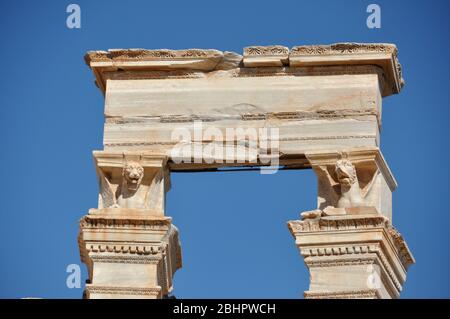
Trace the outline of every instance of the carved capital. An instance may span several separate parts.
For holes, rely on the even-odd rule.
[[[395,189],[397,184],[388,167],[381,153],[378,148],[369,148],[365,149],[355,149],[350,151],[336,152],[323,151],[305,154],[309,163],[316,173],[318,180],[318,204],[317,209],[324,211],[329,207],[338,208],[334,210],[339,215],[339,209],[344,209],[356,207],[373,207],[384,216],[391,220],[392,218],[391,205],[391,193]],[[345,214],[345,209],[340,214]]]
[[[319,45],[295,46],[290,50],[289,61],[290,66],[306,66],[329,65],[353,65],[357,64],[372,65],[376,65],[382,68],[384,72],[384,76],[387,80],[381,94],[386,96],[395,93],[399,93],[405,82],[402,76],[402,70],[401,65],[398,60],[398,52],[397,48],[394,44],[376,43],[336,43],[329,45]]]
[[[141,153],[117,152],[96,151],[94,153],[99,181],[99,208],[123,208],[144,210],[153,215],[164,216],[165,194],[170,188],[169,170],[167,166],[167,157]]]

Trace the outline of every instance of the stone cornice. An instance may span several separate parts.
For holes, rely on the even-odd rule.
[[[287,47],[276,45],[273,46],[253,46],[244,48],[244,52],[243,63],[245,67],[253,67],[276,66],[289,65],[289,50]]]
[[[151,152],[134,152],[126,151],[128,152],[116,151],[94,151],[93,154],[96,163],[98,167],[111,167],[122,168],[128,160],[138,161],[144,168],[150,167],[161,168],[165,167],[167,160],[167,156],[155,154]]]
[[[93,228],[97,229],[108,228],[125,228],[148,229],[169,229],[171,222],[171,218],[160,219],[156,219],[152,216],[150,217],[134,215],[97,215],[99,216],[91,215],[85,215],[80,220],[80,227],[85,228]]]
[[[383,233],[387,241],[394,251],[406,271],[410,265],[416,263],[404,239],[398,231],[392,226],[387,218],[381,215],[371,216],[359,216],[357,215],[351,216],[346,215],[337,217],[322,217],[310,219],[288,221],[288,227],[295,239],[302,238],[309,235],[316,236],[331,234],[340,234],[344,236],[361,233],[368,233],[376,231]],[[346,245],[341,245],[333,246],[332,242],[329,247],[313,247],[305,243],[299,244],[303,257],[312,256],[343,255],[348,254],[374,252],[378,250],[377,246],[374,243],[366,245],[357,245],[353,244],[351,247]],[[381,241],[380,237],[377,241]]]
[[[139,77],[142,71],[158,71],[160,74],[152,73],[157,78],[164,79],[171,73],[181,71],[187,77],[201,77],[210,72],[219,71],[225,71],[231,75],[236,71],[255,68],[260,69],[285,66],[291,68],[330,67],[334,66],[353,67],[360,65],[374,65],[380,67],[383,71],[383,77],[386,79],[382,94],[386,96],[392,94],[399,93],[404,83],[402,76],[401,67],[397,57],[398,53],[396,46],[392,44],[374,43],[338,43],[329,45],[317,45],[295,46],[290,50],[286,47],[278,45],[266,46],[251,46],[244,48],[244,57],[232,52],[224,52],[212,49],[197,49],[177,50],[161,49],[157,50],[137,49],[113,49],[106,51],[89,51],[85,56],[85,61],[93,71],[100,89],[105,93],[106,87],[106,81],[105,72],[128,72]]]

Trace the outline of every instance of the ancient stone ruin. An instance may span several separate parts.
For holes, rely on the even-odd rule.
[[[275,172],[277,167],[314,170],[318,180],[317,206],[286,223],[310,272],[310,287],[303,295],[307,298],[399,298],[409,265],[415,261],[403,238],[393,226],[392,194],[397,184],[380,150],[381,111],[383,98],[400,92],[404,83],[396,46],[391,44],[338,43],[330,45],[297,46],[290,49],[281,45],[245,47],[242,57],[238,53],[196,49],[172,50],[121,49],[88,52],[84,57],[105,97],[104,150],[94,151],[99,187],[98,208],[91,209],[80,221],[79,246],[82,261],[87,265],[89,277],[85,292],[86,298],[163,298],[171,293],[174,273],[183,265],[179,232],[165,212],[165,196],[170,188],[170,171],[202,171],[224,167],[243,166],[270,168]]]

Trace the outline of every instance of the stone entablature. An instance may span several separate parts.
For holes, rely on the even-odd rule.
[[[118,151],[151,151],[155,154],[168,157],[169,165],[173,164],[171,151],[180,143],[173,135],[174,130],[185,129],[193,131],[194,122],[202,122],[204,131],[213,128],[226,136],[226,128],[262,129],[276,127],[279,131],[279,144],[280,162],[302,157],[305,152],[315,152],[321,150],[343,150],[361,147],[380,147],[379,137],[381,128],[382,97],[400,92],[403,81],[396,46],[391,44],[373,44],[339,43],[330,45],[310,46],[298,46],[291,49],[281,46],[256,46],[244,48],[244,56],[235,53],[200,49],[174,50],[118,49],[106,51],[92,51],[86,54],[86,61],[95,75],[97,84],[105,95],[104,149]],[[259,157],[265,148],[257,143],[245,146]],[[198,154],[193,154],[193,166],[182,165],[176,169],[203,169],[203,165],[195,165]],[[226,138],[215,142],[233,143],[239,140]],[[194,145],[206,141],[183,141]],[[251,165],[265,165],[259,159]]]

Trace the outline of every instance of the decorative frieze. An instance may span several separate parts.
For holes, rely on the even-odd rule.
[[[382,97],[400,92],[404,82],[395,44],[338,43],[329,45],[297,46],[291,49],[278,45],[245,47],[242,55],[233,52],[197,49],[177,50],[118,49],[88,52],[85,58],[105,96],[104,150],[93,152],[100,186],[98,208],[92,209],[80,221],[79,243],[81,259],[88,266],[89,282],[86,287],[86,297],[94,298],[162,298],[171,292],[173,275],[182,265],[181,250],[177,229],[165,214],[166,193],[170,188],[170,170],[202,171],[220,167],[268,165],[267,159],[276,159],[275,165],[291,169],[312,168],[317,175],[318,192],[316,209],[302,213],[300,220],[289,221],[288,225],[312,278],[305,298],[398,298],[409,266],[415,262],[403,238],[392,225],[392,191],[398,186],[379,149],[381,121]],[[253,154],[240,161],[230,161],[224,153],[205,154],[204,145],[210,146],[239,145],[238,151]],[[248,135],[269,128],[277,133],[269,136]],[[183,155],[183,162],[174,151],[185,148],[191,152]],[[236,129],[247,131],[245,137],[236,133]]]
[[[145,299],[155,299],[163,297],[160,287],[150,288],[131,287],[109,286],[98,286],[87,284],[86,287],[86,297],[89,299],[106,299],[115,298],[122,299],[127,298],[136,299],[140,298]]]
[[[213,73],[220,70],[219,76],[235,76],[249,69],[254,69],[262,76],[267,69],[280,68],[294,69],[300,67],[309,67],[305,70],[308,75],[312,71],[310,67],[321,66],[340,66],[344,67],[362,65],[376,65],[383,70],[383,77],[387,79],[389,83],[383,90],[383,96],[398,93],[404,84],[396,46],[392,44],[340,43],[328,45],[310,45],[296,46],[291,49],[281,45],[259,46],[252,46],[244,48],[243,56],[233,52],[224,52],[212,49],[193,49],[179,50],[159,49],[155,50],[141,49],[111,49],[107,51],[89,51],[85,57],[86,63],[93,69],[97,79],[98,86],[105,92],[107,78],[115,75],[123,77],[125,75],[130,78],[149,78],[188,77],[205,77],[207,73]],[[229,72],[223,73],[226,69]]]
[[[281,66],[285,64],[288,64],[289,50],[287,47],[276,45],[270,46],[252,46],[244,48],[244,52],[243,63],[245,67],[258,67],[277,66]]]
[[[325,45],[299,46],[291,48],[289,56],[289,66],[296,66],[331,65],[336,65],[345,64],[349,65],[362,64],[371,64],[378,65],[385,70],[385,75],[391,85],[384,90],[383,94],[387,96],[390,92],[395,93],[399,93],[404,84],[401,65],[398,60],[398,51],[396,46],[392,44],[374,43],[335,43],[337,44]]]
[[[303,226],[309,223],[308,218],[301,221],[290,221],[288,225],[304,260],[311,273],[310,291],[305,292],[305,297],[310,297],[324,293],[325,297],[329,293],[334,294],[336,289],[350,294],[357,289],[373,288],[374,284],[382,298],[398,298],[405,280],[407,270],[414,260],[405,242],[400,243],[390,234],[392,227],[383,216],[361,217],[352,217],[351,220],[343,216],[338,216],[336,222],[345,219],[345,228],[337,227],[338,223],[329,224],[325,219],[326,227],[321,227],[321,222],[325,217],[318,217],[316,221],[318,227],[312,228]],[[355,279],[346,278],[348,271],[352,271],[352,275]],[[400,251],[404,251],[404,256],[400,255]],[[375,277],[375,283],[371,281]],[[402,249],[395,248],[402,246]]]

